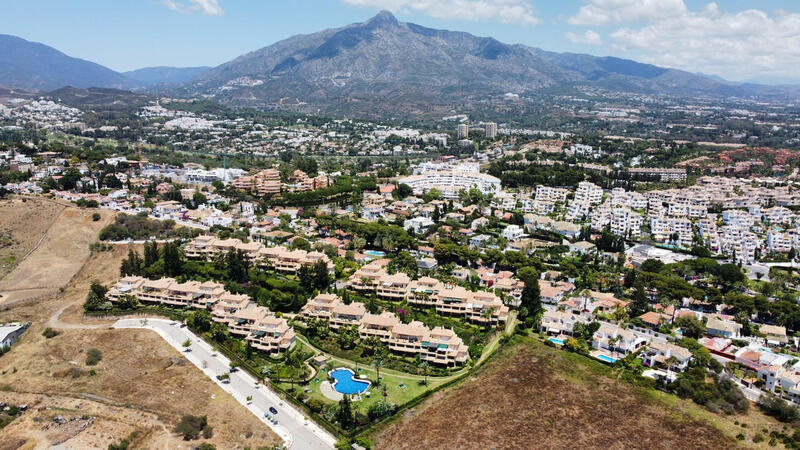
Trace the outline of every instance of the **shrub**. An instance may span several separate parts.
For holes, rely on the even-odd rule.
[[[368,416],[370,420],[374,421],[386,416],[390,415],[394,413],[396,409],[395,405],[391,403],[383,401],[380,401],[369,407]]]
[[[101,217],[99,213],[96,212],[92,214],[92,220],[95,222],[99,221]]]
[[[175,427],[175,432],[183,436],[183,440],[191,440],[198,439],[200,435],[208,425],[206,416],[201,416],[183,415],[179,424]]]
[[[85,364],[88,366],[93,366],[98,364],[102,359],[102,353],[99,349],[93,348],[87,351]]]
[[[48,339],[52,338],[60,334],[59,332],[49,327],[48,327],[42,332],[42,336],[43,336]]]
[[[800,413],[796,408],[777,396],[767,395],[762,395],[758,403],[759,408],[766,414],[773,417],[782,422],[788,423],[800,418]]]

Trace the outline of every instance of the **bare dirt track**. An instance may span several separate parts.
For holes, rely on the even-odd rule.
[[[476,375],[453,389],[436,395],[405,415],[403,419],[387,427],[376,439],[377,449],[512,449],[531,448],[548,449],[581,448],[625,449],[633,448],[660,449],[674,448],[689,449],[719,449],[735,447],[735,443],[714,428],[660,402],[642,390],[590,371],[562,357],[559,351],[528,341],[502,350],[498,357]]]
[[[0,401],[16,404],[25,403],[33,407],[0,431],[0,448],[49,448],[58,444],[63,448],[103,448],[136,432],[135,447],[155,449],[189,448],[201,442],[211,442],[221,449],[268,446],[281,441],[271,430],[186,360],[155,333],[136,330],[108,330],[113,320],[84,319],[82,308],[91,281],[95,279],[107,285],[118,279],[120,263],[130,249],[126,246],[114,246],[113,250],[90,253],[88,244],[95,241],[100,224],[91,220],[92,209],[87,222],[80,209],[66,208],[46,231],[73,243],[50,243],[45,247],[48,237],[28,258],[38,258],[36,252],[43,251],[63,259],[55,265],[64,277],[64,288],[0,308],[0,323],[8,321],[30,321],[32,325],[10,351],[0,357]],[[206,415],[214,431],[213,438],[187,442],[171,432],[183,414]],[[95,366],[86,365],[86,352],[93,348],[102,351],[102,360]],[[43,263],[43,259],[23,260],[12,274],[25,267],[35,268]],[[12,279],[27,282],[36,281],[39,271],[29,275],[21,274]],[[46,327],[56,328],[60,334],[49,339],[41,335]],[[46,277],[42,283],[52,283]]]

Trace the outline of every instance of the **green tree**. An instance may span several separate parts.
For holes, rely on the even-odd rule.
[[[174,277],[182,273],[182,258],[177,243],[173,242],[169,242],[163,246],[163,251],[164,271],[167,276]]]
[[[158,245],[154,240],[149,242],[145,242],[144,247],[144,266],[149,267],[153,266],[159,259]]]
[[[697,339],[703,335],[707,330],[705,325],[700,320],[693,316],[683,316],[675,320],[675,324],[680,328],[683,335],[693,339]]]
[[[229,278],[234,281],[241,283],[247,281],[248,275],[248,268],[249,264],[242,250],[231,248],[226,255],[226,266]]]
[[[394,192],[394,195],[399,199],[404,199],[412,195],[413,195],[413,189],[409,185],[401,183],[397,187]]]
[[[342,429],[347,430],[351,429],[355,424],[354,414],[353,413],[350,400],[348,395],[344,395],[340,401],[336,415],[336,419]]]
[[[210,332],[213,339],[218,342],[223,343],[227,338],[227,326],[220,322],[213,322],[210,327]]]
[[[644,272],[658,273],[664,266],[664,262],[654,259],[648,259],[643,262],[640,269]]]
[[[634,288],[634,292],[632,296],[632,300],[629,306],[630,312],[632,317],[640,316],[649,310],[650,304],[644,289],[644,283],[640,280],[636,280]]]
[[[337,336],[337,343],[341,348],[346,350],[354,348],[359,336],[357,328],[354,326],[340,326]]]
[[[540,313],[542,308],[541,303],[541,295],[538,281],[539,275],[535,268],[529,266],[521,268],[517,275],[520,280],[524,282],[525,286],[522,291],[520,305],[520,316],[523,320],[529,317],[535,317]]]

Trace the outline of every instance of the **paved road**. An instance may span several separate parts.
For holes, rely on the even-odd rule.
[[[332,449],[337,439],[293,407],[287,404],[266,386],[258,384],[254,378],[242,370],[230,374],[230,383],[224,384],[216,379],[217,375],[229,372],[229,360],[224,356],[215,352],[208,343],[199,338],[186,328],[181,328],[179,324],[171,320],[149,318],[145,322],[141,319],[121,319],[114,324],[114,328],[145,328],[155,331],[171,345],[178,350],[191,362],[265,423],[269,425],[287,444],[290,449]],[[264,418],[264,414],[271,405],[279,411],[277,415],[278,425],[274,425]],[[186,351],[182,344],[188,339],[192,341],[190,351]],[[247,396],[252,396],[252,402],[247,402]]]

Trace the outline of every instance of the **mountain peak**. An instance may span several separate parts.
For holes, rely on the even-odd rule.
[[[377,15],[370,19],[367,23],[371,25],[398,25],[399,23],[395,16],[391,12],[387,10],[381,10]]]

